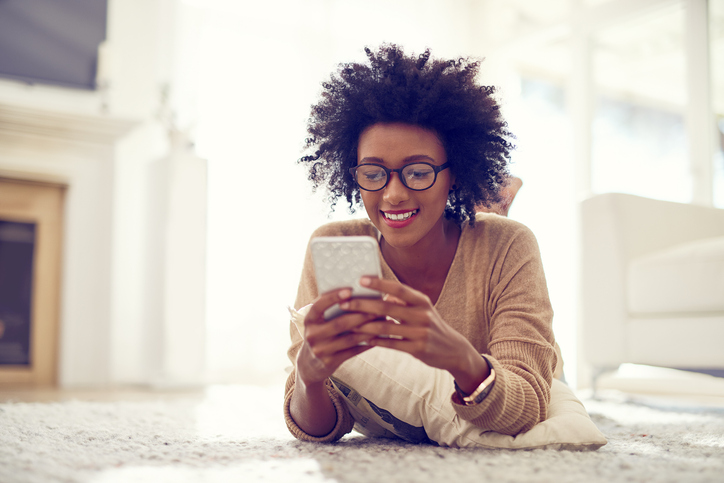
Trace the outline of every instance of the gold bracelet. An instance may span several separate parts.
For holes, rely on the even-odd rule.
[[[495,371],[491,366],[490,371],[490,375],[469,395],[460,389],[456,381],[454,383],[456,392],[462,401],[466,406],[473,406],[478,404],[482,401],[489,391],[487,390],[495,380]]]

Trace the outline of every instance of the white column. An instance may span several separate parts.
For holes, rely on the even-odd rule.
[[[204,383],[206,364],[206,328],[205,324],[207,172],[205,160],[196,156],[186,137],[179,132],[172,132],[170,138],[170,153],[154,162],[148,167],[151,190],[148,194],[149,238],[146,278],[146,319],[145,348],[148,382],[155,386],[186,386]]]
[[[571,69],[567,94],[567,101],[573,145],[573,164],[575,171],[575,213],[573,217],[573,233],[579,234],[574,247],[579,268],[581,264],[580,215],[580,202],[592,195],[592,128],[594,99],[592,31],[588,29],[584,20],[587,11],[585,5],[579,0],[571,3]],[[579,363],[583,358],[577,353],[575,361],[568,360],[567,374],[574,386],[578,387],[585,386],[589,378],[588,368]],[[577,302],[575,312],[579,315],[576,327],[576,344],[577,352],[583,348],[580,315],[582,313],[580,283],[583,277],[579,269],[575,274],[576,281],[572,295]]]
[[[592,127],[594,103],[593,69],[591,41],[590,35],[581,31],[574,31],[571,41],[572,59],[572,69],[568,94],[569,99],[568,104],[569,113],[572,124],[573,146],[576,172],[577,195],[579,200],[587,198],[592,192],[591,168],[592,158]]]
[[[685,30],[686,46],[687,86],[688,102],[686,112],[686,120],[689,145],[689,155],[693,181],[693,192],[692,203],[707,206],[713,206],[713,132],[715,126],[711,110],[709,43],[708,12],[708,0],[685,0],[686,20]]]

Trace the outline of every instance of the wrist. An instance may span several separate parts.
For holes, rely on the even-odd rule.
[[[325,386],[328,372],[321,360],[314,356],[311,349],[305,341],[297,355],[295,364],[296,374],[295,378],[297,386],[301,386],[313,388],[318,385]]]
[[[455,383],[455,393],[453,393],[452,399],[453,403],[468,406],[475,406],[481,403],[487,396],[492,388],[495,381],[495,370],[490,366],[490,375],[471,393],[466,392],[461,390],[457,383]]]
[[[458,387],[464,392],[469,394],[475,391],[478,386],[490,376],[490,367],[486,359],[471,346],[470,351],[466,351],[464,356],[461,360],[460,366],[455,371],[450,371]]]
[[[296,372],[295,382],[296,390],[306,392],[318,392],[322,389],[326,390],[326,378],[321,380],[313,378],[305,378],[303,374],[298,370]]]

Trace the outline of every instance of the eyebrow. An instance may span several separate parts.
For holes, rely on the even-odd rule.
[[[407,164],[418,161],[425,160],[430,161],[434,164],[436,161],[429,156],[420,154],[409,156],[403,159],[403,163]],[[366,163],[370,163],[385,164],[385,162],[382,158],[374,157],[365,157],[360,160],[357,164]]]

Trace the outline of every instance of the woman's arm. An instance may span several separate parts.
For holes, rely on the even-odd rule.
[[[311,436],[320,437],[329,434],[334,428],[337,421],[337,413],[334,405],[328,396],[327,383],[328,379],[344,361],[371,348],[367,345],[359,345],[369,341],[373,336],[354,332],[358,326],[375,318],[366,314],[345,314],[328,321],[324,317],[324,312],[335,304],[348,300],[351,296],[351,289],[343,289],[326,293],[317,298],[304,317],[303,340],[296,357],[294,389],[289,406],[289,413],[300,429]]]
[[[489,318],[490,335],[487,358],[496,373],[496,380],[484,400],[473,406],[454,404],[455,411],[463,418],[482,428],[512,435],[528,430],[547,416],[553,369],[557,362],[551,326],[552,314],[538,249],[532,233],[525,229],[510,238],[507,248],[493,257],[490,272],[493,286],[486,310],[488,315],[481,313],[466,314],[472,325]],[[369,344],[408,352],[427,364],[450,372],[464,392],[472,393],[489,374],[488,364],[467,339],[444,322],[425,295],[395,281],[371,279],[369,286],[394,297],[387,301],[354,299],[349,302],[348,309],[390,316],[401,323],[373,322],[360,327],[358,331],[377,336]]]
[[[552,326],[553,311],[550,302],[540,253],[536,239],[529,229],[518,225],[513,232],[502,237],[496,244],[500,247],[491,254],[492,264],[486,274],[486,286],[484,316],[488,321],[487,357],[496,373],[496,382],[489,394],[478,406],[453,406],[460,417],[478,426],[491,429],[506,434],[516,434],[530,430],[533,426],[547,418],[553,372],[558,362]]]
[[[370,337],[345,333],[370,318],[356,314],[341,316],[326,322],[322,316],[326,308],[350,296],[349,291],[340,290],[319,296],[314,275],[311,251],[307,249],[295,306],[300,311],[293,315],[290,325],[291,346],[287,354],[295,367],[287,379],[285,391],[284,413],[287,426],[291,433],[300,440],[326,442],[337,440],[353,429],[354,421],[341,395],[336,392],[329,377],[342,362],[367,349],[359,344]],[[337,225],[327,225],[316,230],[312,237],[321,236],[339,235]]]
[[[320,442],[331,442],[340,438],[351,431],[354,425],[354,421],[342,397],[338,395],[332,385],[331,381],[326,381],[324,386],[325,390],[325,398],[331,403],[335,421],[332,429],[326,434],[322,436],[315,436],[304,431],[296,422],[291,413],[291,407],[292,399],[296,391],[296,370],[293,370],[288,379],[285,390],[284,413],[286,425],[291,433],[298,439],[305,441]]]
[[[307,384],[299,377],[299,372],[295,373],[294,390],[290,403],[290,415],[303,431],[311,436],[322,437],[331,433],[337,422],[337,411],[329,396],[326,381]]]

